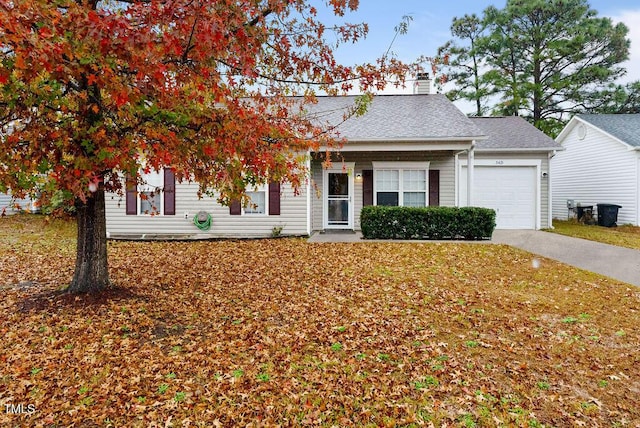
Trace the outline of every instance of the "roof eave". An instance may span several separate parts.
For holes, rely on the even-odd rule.
[[[347,139],[347,143],[375,143],[379,142],[396,143],[417,143],[440,142],[464,142],[479,141],[488,139],[488,136],[482,135],[477,136],[462,136],[440,137],[422,137],[418,138],[414,137],[400,138],[395,137],[393,138],[373,138]]]
[[[560,151],[567,150],[563,147],[551,147],[529,148],[480,148],[476,147],[475,151],[478,152],[541,152]]]
[[[447,140],[443,139],[429,140],[419,139],[421,140],[400,140],[396,139],[392,140],[385,139],[346,141],[341,147],[337,148],[323,146],[318,149],[324,151],[357,152],[423,152],[468,150],[472,148],[474,144],[474,140],[470,139],[465,140],[456,138]]]

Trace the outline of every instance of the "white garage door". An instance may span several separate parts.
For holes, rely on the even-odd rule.
[[[496,221],[498,229],[536,229],[537,184],[535,167],[523,166],[474,166],[474,178],[475,184],[473,206],[492,208],[496,211]],[[465,165],[462,171],[460,183],[460,206],[467,206],[467,170]]]

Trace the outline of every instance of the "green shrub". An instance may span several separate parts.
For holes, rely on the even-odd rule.
[[[72,204],[73,197],[70,192],[62,190],[57,190],[49,199],[44,195],[42,195],[40,210],[42,214],[58,216],[76,216],[76,207]]]
[[[408,207],[367,206],[362,209],[360,218],[363,237],[367,239],[464,239],[469,240],[490,239],[495,228],[495,211],[491,209],[474,207],[426,207],[422,208]]]

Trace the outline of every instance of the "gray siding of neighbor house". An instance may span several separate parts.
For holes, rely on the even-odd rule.
[[[553,194],[553,217],[564,220],[568,218],[567,200],[571,199],[583,205],[594,205],[598,203],[611,203],[623,206],[618,213],[618,224],[629,223],[639,225],[638,201],[640,197],[639,190],[640,181],[639,174],[640,164],[639,153],[620,141],[616,140],[589,124],[582,124],[586,132],[582,140],[578,131],[581,124],[576,124],[561,142],[566,151],[557,153],[552,162],[553,174],[552,178]]]
[[[360,173],[364,170],[372,169],[372,162],[379,161],[395,161],[399,162],[406,161],[429,161],[429,170],[440,170],[440,206],[455,206],[455,166],[454,153],[448,152],[343,152],[344,162],[355,162],[354,174]],[[315,231],[323,229],[323,171],[321,162],[312,162],[312,188],[311,192],[312,218],[312,229]],[[355,180],[354,185],[354,230],[360,230],[360,212],[363,206],[363,182]],[[333,162],[334,166],[339,166],[340,162]]]
[[[538,209],[540,217],[540,227],[543,229],[550,227],[549,212],[550,207],[549,192],[549,188],[551,176],[556,173],[550,171],[550,164],[548,152],[538,152],[532,153],[514,152],[510,153],[502,152],[476,152],[475,157],[476,160],[494,160],[498,161],[503,160],[540,160],[541,164],[540,171],[549,173],[546,178],[540,178],[540,205]]]
[[[155,238],[194,239],[225,238],[247,238],[268,237],[272,235],[274,227],[282,227],[281,235],[297,236],[308,235],[307,206],[307,190],[303,187],[297,196],[289,184],[281,185],[280,215],[230,215],[229,208],[218,204],[214,198],[206,196],[199,200],[197,195],[198,185],[194,183],[176,183],[176,215],[126,215],[125,198],[114,194],[106,194],[107,231],[110,238],[151,239]],[[193,224],[194,215],[200,211],[205,211],[212,215],[212,225],[210,230],[202,231]],[[188,218],[184,217],[188,212]]]
[[[13,200],[10,194],[4,193],[0,193],[0,214],[4,209],[6,214],[13,214],[21,211],[19,210],[31,209],[31,200],[32,199],[28,198]],[[20,209],[15,209],[16,205],[20,207]]]

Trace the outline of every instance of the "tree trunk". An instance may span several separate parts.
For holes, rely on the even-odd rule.
[[[71,293],[96,293],[106,288],[109,284],[107,257],[106,223],[104,190],[101,186],[85,203],[80,202],[76,203],[77,213],[77,250],[75,272],[71,283],[67,290]]]

